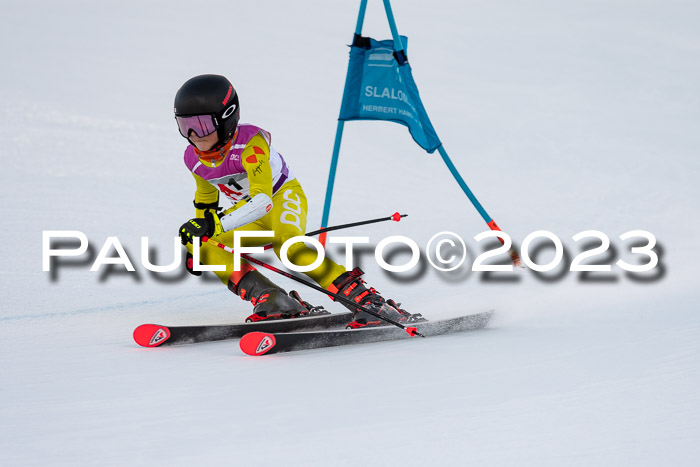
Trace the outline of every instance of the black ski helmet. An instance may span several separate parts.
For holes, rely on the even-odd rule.
[[[212,115],[218,135],[218,143],[211,149],[217,149],[224,145],[233,135],[238,125],[240,114],[238,95],[230,81],[225,76],[210,74],[206,74],[193,77],[185,82],[176,93],[174,104],[175,118],[179,117],[199,115]],[[189,135],[182,135],[189,140]]]

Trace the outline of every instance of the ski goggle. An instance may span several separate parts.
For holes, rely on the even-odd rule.
[[[180,133],[183,137],[188,138],[191,131],[194,131],[197,136],[201,138],[211,134],[215,132],[217,128],[216,118],[210,114],[204,115],[182,116],[175,116]]]

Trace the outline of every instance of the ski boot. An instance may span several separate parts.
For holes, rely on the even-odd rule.
[[[245,322],[249,323],[267,320],[294,318],[304,316],[315,316],[329,313],[321,307],[314,307],[302,300],[297,292],[293,291],[288,295],[285,290],[275,284],[250,265],[245,264],[241,271],[231,275],[228,285],[229,290],[238,295],[244,300],[249,301],[254,305],[253,314],[246,318]]]
[[[411,314],[400,308],[399,304],[392,300],[385,300],[374,287],[367,288],[366,283],[361,277],[364,273],[360,268],[356,268],[351,271],[347,271],[334,280],[328,291],[339,294],[372,311],[381,316],[402,324],[406,324],[425,321],[420,314]],[[342,303],[354,313],[351,322],[346,325],[346,329],[355,329],[385,325],[389,323],[358,308]]]

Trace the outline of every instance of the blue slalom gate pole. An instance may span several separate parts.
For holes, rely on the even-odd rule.
[[[367,2],[367,0],[361,0],[360,8],[356,25],[355,34],[356,34],[360,35],[362,30],[365,14]]]
[[[328,224],[333,191],[342,137],[345,122],[339,119],[338,123],[331,162],[323,211],[320,229],[326,228]],[[357,36],[361,35],[366,10],[367,0],[361,0],[355,32]],[[319,236],[320,243],[325,246],[326,236],[325,232]]]
[[[323,213],[321,223],[321,229],[325,229],[328,225],[329,215],[336,172],[339,153],[344,125],[344,121],[339,120],[338,123],[335,140],[328,180]],[[324,231],[319,237],[320,243],[325,246],[326,234]]]
[[[484,220],[491,230],[501,231],[493,218],[488,214],[466,183],[452,162],[442,145],[437,148],[444,162],[455,180]],[[521,266],[521,260],[514,247],[511,247],[509,254],[512,260],[516,266]],[[499,241],[503,244],[504,242],[499,236]]]
[[[394,18],[393,14],[389,0],[383,0],[384,5],[393,39],[394,43],[394,48],[397,53],[403,50],[403,45],[400,39],[397,27]]]
[[[487,224],[491,224],[493,220],[488,214],[470,189],[454,165],[446,152],[442,146],[438,147],[438,151],[449,170],[463,191],[472,203]]]

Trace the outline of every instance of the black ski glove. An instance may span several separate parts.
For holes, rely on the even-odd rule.
[[[223,229],[217,215],[212,213],[209,209],[204,214],[205,218],[195,218],[188,221],[181,226],[179,232],[182,244],[185,245],[192,242],[194,237],[198,237],[201,238],[205,236],[209,237],[213,237],[223,233]]]

